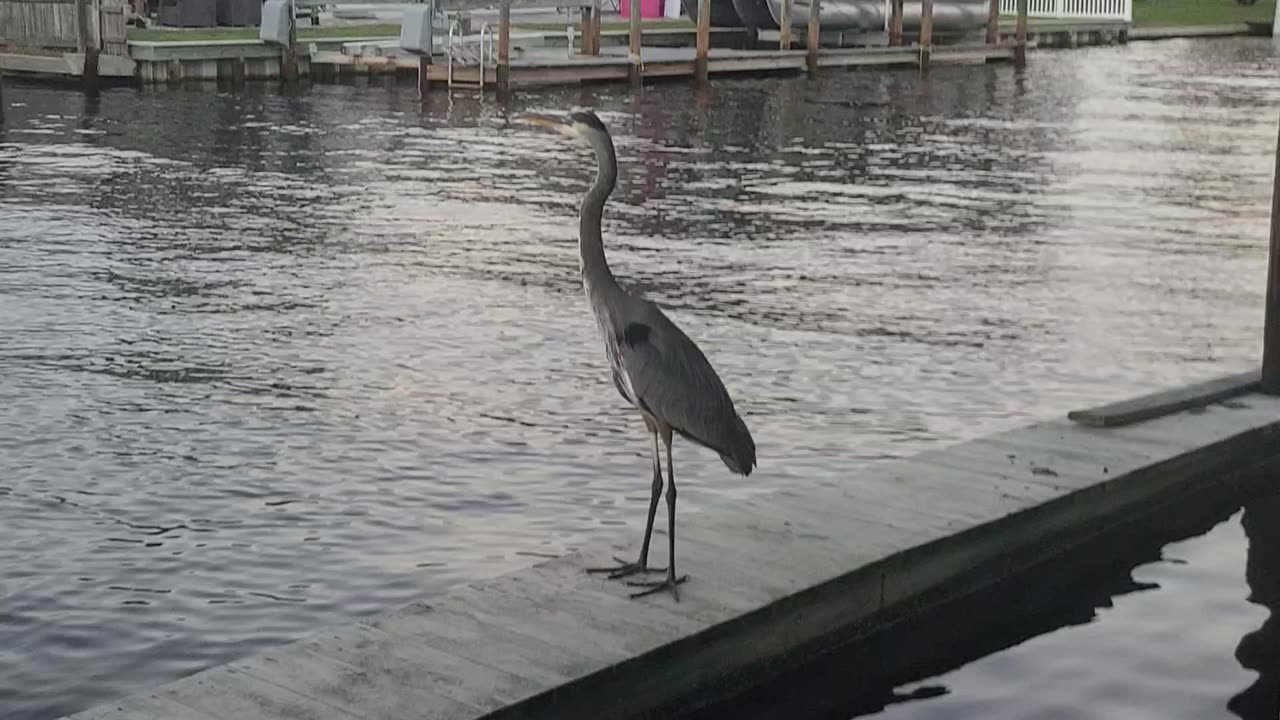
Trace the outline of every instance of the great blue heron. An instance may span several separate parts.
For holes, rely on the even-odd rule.
[[[677,586],[688,578],[675,573],[675,505],[677,496],[672,457],[673,432],[717,452],[730,471],[747,476],[756,464],[755,444],[719,377],[698,346],[655,305],[622,289],[609,269],[603,247],[601,224],[604,204],[616,185],[617,158],[609,131],[593,112],[576,112],[564,117],[535,114],[522,115],[520,120],[586,141],[593,148],[598,165],[597,179],[584,198],[580,213],[579,249],[583,282],[589,304],[601,331],[615,387],[640,413],[653,439],[653,483],[646,528],[638,560],[632,563],[616,557],[617,566],[588,569],[615,579],[650,572],[667,572],[664,581],[628,581],[627,585],[647,588],[630,596],[634,598],[668,589],[678,602]],[[655,515],[663,485],[658,439],[666,449],[669,561],[666,568],[648,568],[647,559]]]

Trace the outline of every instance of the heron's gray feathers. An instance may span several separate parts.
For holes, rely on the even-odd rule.
[[[756,463],[755,443],[745,424],[739,416],[724,385],[699,347],[652,303],[636,298],[631,298],[624,322],[615,322],[617,356],[620,368],[642,409],[680,434],[717,452],[730,470],[748,476]],[[615,378],[620,390],[626,396],[621,379]]]

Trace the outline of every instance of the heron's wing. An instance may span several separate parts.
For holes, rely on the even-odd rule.
[[[736,411],[727,390],[707,359],[695,343],[654,306],[642,319],[627,323],[618,333],[617,344],[620,363],[642,409],[683,435],[719,453],[731,470],[748,475],[755,464],[755,445],[748,430]]]

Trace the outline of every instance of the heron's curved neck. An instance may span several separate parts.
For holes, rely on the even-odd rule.
[[[616,186],[617,172],[617,163],[615,151],[611,138],[605,133],[593,133],[589,136],[598,164],[598,172],[595,182],[584,198],[580,213],[580,230],[579,245],[582,273],[589,284],[605,287],[616,285],[605,256],[602,237],[602,217],[604,204]]]

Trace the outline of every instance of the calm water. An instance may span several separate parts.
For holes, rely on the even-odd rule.
[[[922,688],[944,688],[948,695],[926,701],[891,705],[881,716],[887,720],[942,720],[948,718],[985,718],[990,720],[1030,717],[1078,720],[1109,718],[1164,720],[1171,718],[1270,720],[1280,719],[1280,521],[1280,493],[1256,499],[1200,537],[1173,543],[1162,550],[1159,558],[1142,564],[1121,578],[1110,578],[1112,595],[1099,604],[1085,624],[1066,626],[936,678],[898,688],[900,696],[917,695]]]
[[[113,90],[90,102],[74,92],[8,86],[0,153],[0,717],[48,718],[418,597],[625,532],[637,532],[648,493],[645,437],[612,388],[576,278],[575,205],[590,176],[582,153],[508,122],[520,110],[592,106],[614,127],[624,170],[606,225],[615,271],[668,307],[716,363],[758,439],[761,468],[747,481],[730,477],[712,453],[683,448],[681,508],[693,510],[766,488],[831,481],[870,459],[897,456],[1140,391],[1254,364],[1258,352],[1280,56],[1268,40],[1163,43],[1037,55],[1025,74],[1003,66],[937,69],[924,81],[911,72],[831,74],[819,82],[780,79],[719,82],[707,93],[682,85],[527,93],[510,103],[437,95],[423,109],[411,87],[318,86],[299,96],[203,89]],[[1188,583],[1188,601],[1210,588]]]

